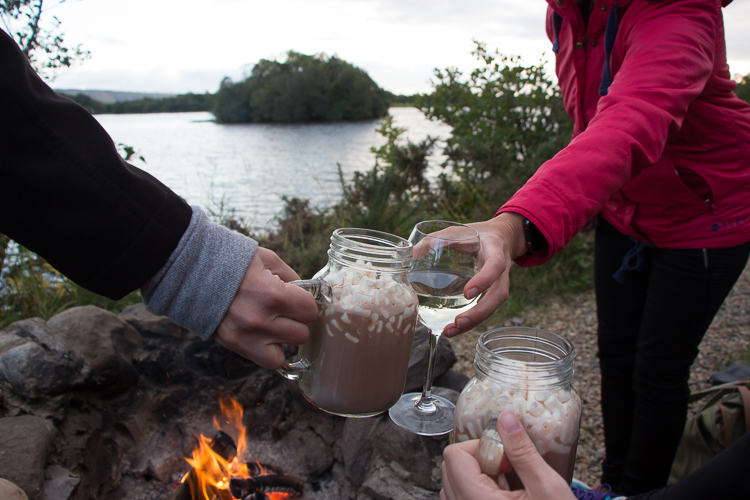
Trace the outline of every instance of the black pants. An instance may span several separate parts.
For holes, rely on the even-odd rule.
[[[646,270],[626,272],[624,283],[619,283],[611,276],[620,268],[624,256],[635,244],[602,219],[597,229],[595,248],[595,280],[598,322],[598,343],[601,374],[601,394],[606,454],[603,464],[602,483],[610,484],[617,493],[628,495],[640,493],[665,486],[686,420],[690,368],[698,353],[698,347],[714,316],[746,265],[750,251],[750,242],[733,248],[672,250],[655,248],[645,248]]]

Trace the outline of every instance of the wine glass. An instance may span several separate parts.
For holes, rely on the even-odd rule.
[[[409,283],[416,292],[419,300],[418,313],[419,320],[426,326],[430,334],[428,366],[422,393],[406,393],[389,411],[390,418],[400,427],[416,434],[431,436],[446,434],[452,430],[455,405],[445,398],[432,394],[436,347],[445,327],[453,322],[458,315],[470,309],[478,302],[479,296],[467,300],[464,295],[464,287],[479,269],[476,259],[480,246],[478,231],[466,225],[447,221],[432,220],[419,222],[414,228],[408,240],[414,245],[412,266],[408,276]]]

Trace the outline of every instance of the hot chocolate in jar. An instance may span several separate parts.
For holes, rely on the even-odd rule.
[[[297,361],[279,370],[284,376],[297,380],[306,399],[324,411],[342,416],[365,417],[385,412],[397,402],[403,392],[417,319],[418,298],[406,279],[412,260],[412,245],[406,239],[378,231],[346,228],[334,231],[328,253],[329,263],[310,280],[296,283],[312,292],[318,303],[318,319],[310,324],[310,337],[299,349]]]
[[[572,481],[581,419],[581,400],[571,383],[574,373],[575,349],[569,341],[556,334],[531,328],[500,328],[483,333],[477,344],[474,366],[477,372],[460,394],[456,407],[453,442],[480,438],[487,427],[505,410],[511,410],[518,416],[538,451],[548,464],[570,483]],[[524,486],[512,471],[507,478],[512,489],[519,489]],[[487,457],[478,457],[481,463]]]

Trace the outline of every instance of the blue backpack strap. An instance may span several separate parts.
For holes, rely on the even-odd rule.
[[[605,33],[605,60],[602,78],[599,90],[600,97],[608,94],[608,89],[612,82],[612,76],[610,66],[610,57],[616,36],[619,29],[619,19],[618,15],[620,10],[620,6],[614,6],[609,15],[607,21]]]
[[[553,29],[555,37],[552,49],[554,53],[558,53],[559,49],[559,35],[563,19],[556,11],[553,11]]]

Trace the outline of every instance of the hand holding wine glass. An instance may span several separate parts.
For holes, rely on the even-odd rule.
[[[450,401],[432,394],[432,385],[436,346],[444,328],[453,322],[458,315],[477,304],[479,295],[467,299],[464,293],[465,286],[478,270],[476,258],[480,249],[479,235],[475,229],[459,223],[444,221],[423,221],[416,225],[409,239],[414,245],[414,259],[408,279],[419,298],[419,319],[430,331],[430,348],[427,372],[423,392],[404,394],[396,405],[390,409],[389,413],[393,421],[402,428],[423,435],[438,435],[448,433],[453,427],[454,406]]]

